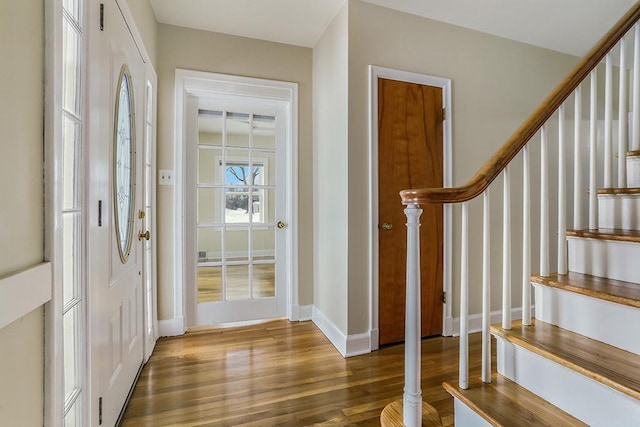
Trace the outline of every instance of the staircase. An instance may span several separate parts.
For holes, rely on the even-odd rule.
[[[460,372],[458,384],[447,382],[444,387],[454,398],[455,426],[640,426],[640,23],[640,2],[627,13],[488,162],[466,185],[458,188],[405,190],[401,194],[408,220],[407,287],[419,288],[419,243],[416,239],[421,203],[453,203],[461,205]],[[469,379],[467,361],[469,260],[469,203],[482,194],[482,217],[474,221],[483,225],[483,270],[472,277],[481,277],[483,302],[483,377]],[[502,191],[502,323],[489,325],[491,309],[490,191]],[[421,404],[420,391],[405,386],[404,425],[413,427]],[[512,168],[523,172],[521,192],[511,188]],[[539,243],[539,267],[531,265],[532,238]],[[419,363],[407,354],[407,373],[420,372]],[[491,335],[497,345],[497,367],[491,367]],[[521,262],[522,279],[514,280],[512,267]],[[540,162],[532,165],[529,152],[540,149]],[[519,286],[523,297],[515,305],[510,295]],[[512,320],[513,308],[522,309],[522,320]],[[583,92],[588,95],[589,111],[583,114]],[[557,199],[550,196],[550,181],[557,185]],[[512,259],[512,250],[518,245],[522,260]],[[539,227],[532,225],[531,216],[539,210]],[[532,196],[532,184],[540,189],[539,198]],[[557,174],[550,174],[551,163],[557,164]],[[557,227],[551,228],[549,218],[557,218]],[[573,176],[572,190],[567,188],[571,171]],[[553,162],[548,162],[552,152],[558,154]],[[566,111],[572,109],[574,114],[567,120]],[[523,204],[515,209],[513,199]],[[514,210],[522,217],[514,221]],[[523,224],[517,231],[511,224]],[[523,197],[512,197],[518,191]],[[492,184],[497,179],[503,186]]]

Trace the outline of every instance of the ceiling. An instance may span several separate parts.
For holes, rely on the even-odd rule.
[[[499,36],[574,55],[583,56],[612,25],[634,4],[636,0],[362,0],[367,2]],[[181,26],[308,47],[313,47],[346,0],[150,0],[158,22]]]

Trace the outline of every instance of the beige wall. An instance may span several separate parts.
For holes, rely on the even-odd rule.
[[[453,185],[464,184],[514,130],[552,88],[561,80],[578,60],[574,57],[446,24],[383,8],[356,0],[349,0],[349,149],[348,153],[349,215],[348,241],[349,277],[349,335],[368,331],[369,313],[368,298],[370,281],[368,214],[366,209],[369,205],[368,182],[369,176],[368,153],[368,65],[374,65],[453,79]],[[494,234],[500,236],[499,205],[497,201],[494,206]],[[456,242],[454,253],[454,283],[458,282],[458,246]],[[471,313],[480,311],[478,298],[472,298]],[[481,257],[472,256],[471,267],[475,272]],[[500,294],[496,291],[494,295],[494,309],[499,309]],[[500,268],[497,264],[493,270],[499,282]],[[495,259],[500,254],[499,246],[494,249]],[[520,295],[515,292],[513,297],[516,302]],[[456,231],[455,242],[460,241]],[[455,299],[458,292],[454,289]]]
[[[43,196],[42,192],[43,114],[43,2],[38,0],[0,2],[0,56],[4,65],[0,70],[0,166],[0,192],[2,199],[0,206],[0,276],[37,264],[43,260]],[[43,309],[38,309],[0,330],[0,424],[10,426],[41,426],[43,422]]]
[[[348,171],[348,82],[348,8],[345,4],[316,45],[313,52],[313,61],[314,171],[314,204],[315,208],[314,227],[314,304],[342,333],[347,334],[348,290],[348,256],[349,242],[348,238],[349,196],[347,175]]]
[[[299,225],[299,301],[300,305],[312,304],[313,298],[313,267],[312,248],[313,240],[312,225],[313,221],[312,178],[309,172],[312,167],[311,105],[312,53],[311,49],[167,25],[158,25],[158,60],[156,70],[158,74],[158,169],[174,169],[174,93],[175,69],[179,68],[294,82],[299,83],[299,127],[298,140],[299,148],[298,159],[300,172],[298,177]],[[173,241],[173,186],[158,186],[158,260],[159,320],[173,318],[174,269],[173,262],[173,246],[178,243]]]

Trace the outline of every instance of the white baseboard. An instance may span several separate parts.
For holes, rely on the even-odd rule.
[[[186,332],[184,320],[184,317],[180,316],[172,319],[160,320],[158,322],[158,333],[160,337],[173,336],[177,336],[182,335]]]
[[[344,357],[349,357],[369,353],[371,352],[371,332],[367,332],[348,336],[341,332],[330,319],[315,306],[313,306],[312,313],[312,321],[323,333],[340,353]]]
[[[307,321],[312,320],[313,305],[293,305],[291,309],[291,315],[289,319],[291,321]]]
[[[469,322],[468,329],[469,333],[476,333],[482,331],[482,313],[477,313],[468,315]],[[452,335],[456,337],[460,335],[460,317],[454,317],[452,320]],[[500,323],[502,320],[502,310],[491,311],[490,320],[490,324]],[[511,314],[512,320],[518,320],[522,318],[522,312],[521,307],[516,307],[511,309]],[[532,306],[532,316],[535,316],[535,307]]]

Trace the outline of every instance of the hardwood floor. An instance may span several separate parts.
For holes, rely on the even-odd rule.
[[[261,426],[356,425],[379,426],[379,416],[384,406],[402,396],[404,376],[404,345],[386,346],[370,354],[344,359],[312,322],[293,322],[278,320],[255,325],[224,329],[213,329],[188,333],[182,337],[160,338],[151,359],[143,369],[120,426]],[[438,410],[445,426],[453,425],[453,400],[442,387],[442,381],[457,381],[458,339],[438,337],[422,340],[422,398]],[[479,376],[480,356],[480,334],[470,336],[470,361],[472,377]]]
[[[222,284],[222,266],[216,266],[214,267],[198,267],[198,303],[223,301]],[[226,300],[240,300],[250,298],[249,281],[249,265],[228,265],[226,268],[227,279]],[[275,296],[275,264],[253,264],[253,298],[266,298]]]

